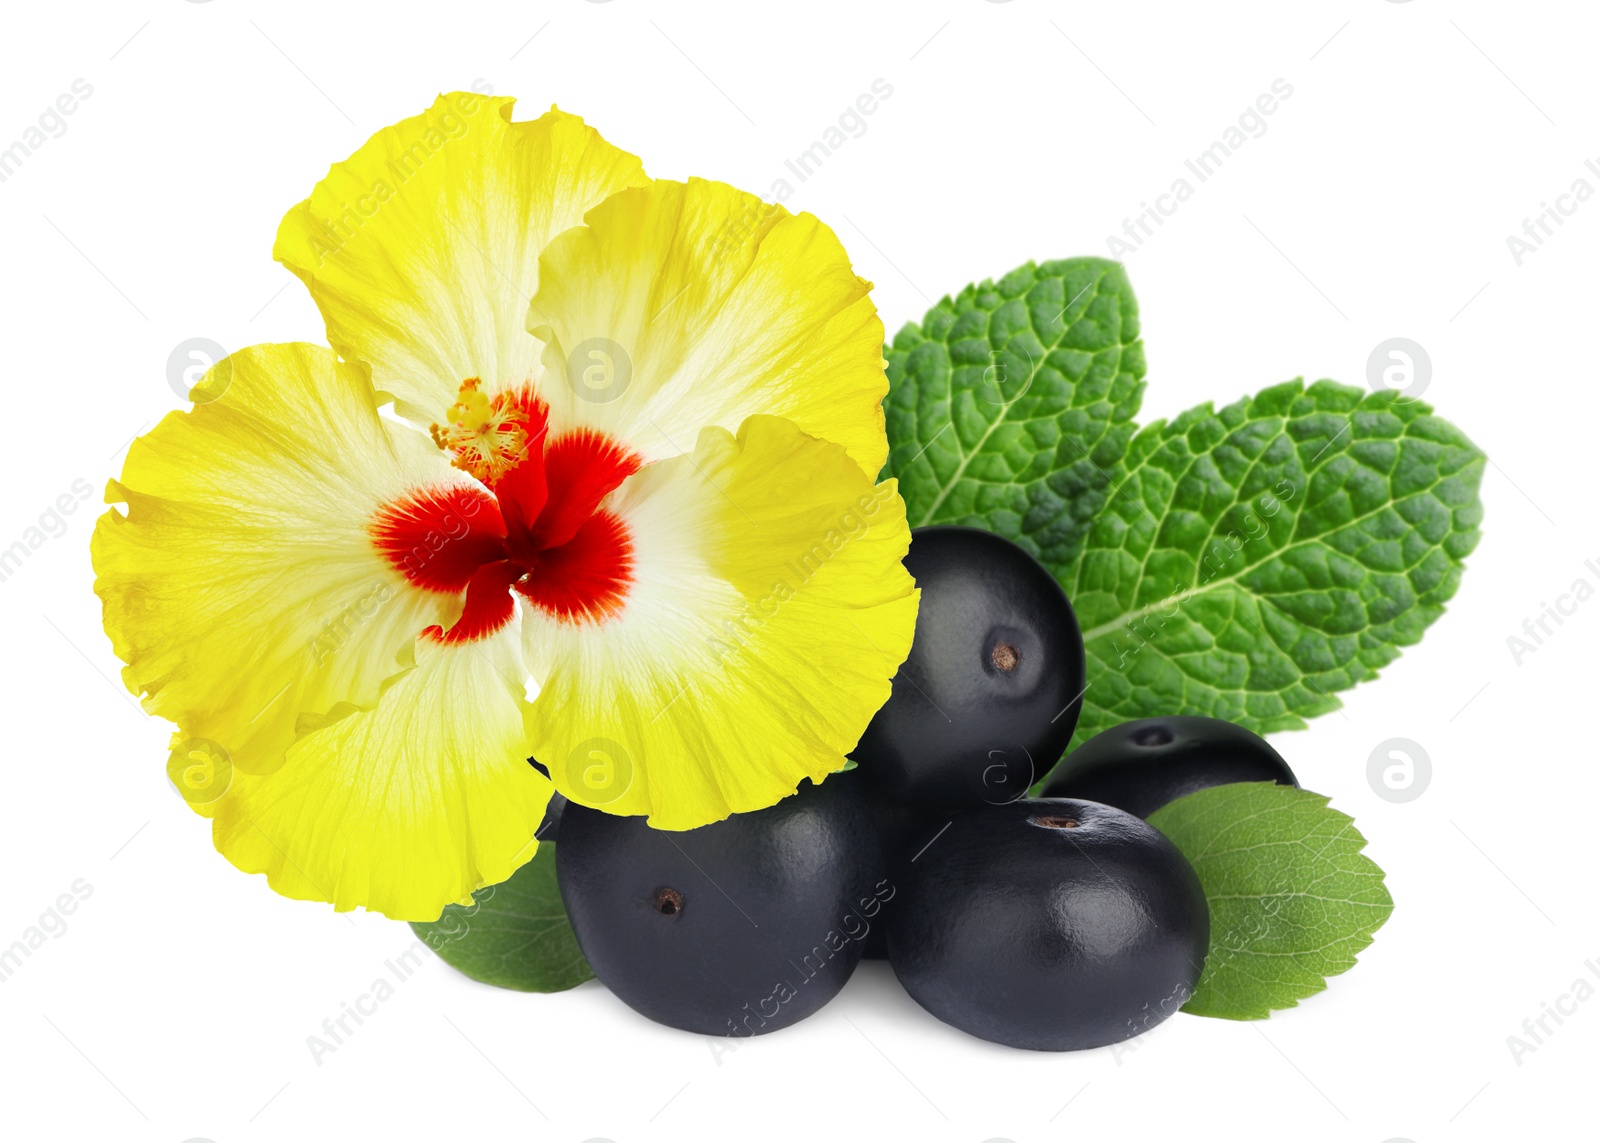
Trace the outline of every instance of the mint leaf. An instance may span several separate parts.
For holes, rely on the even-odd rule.
[[[1328,807],[1328,799],[1312,792],[1271,783],[1243,783],[1210,788],[1177,799],[1152,814],[1148,820],[1170,838],[1192,863],[1205,889],[1211,916],[1211,946],[1202,977],[1183,1010],[1198,1015],[1237,1019],[1262,1019],[1327,987],[1325,978],[1348,970],[1394,908],[1380,868],[1361,852],[1366,843],[1348,816]]]
[[[898,477],[912,526],[961,522],[1011,537],[1047,565],[1066,589],[1085,633],[1090,682],[1077,730],[1078,742],[1125,719],[1179,713],[1227,718],[1262,733],[1305,726],[1305,719],[1338,708],[1337,692],[1374,677],[1441,614],[1479,537],[1482,451],[1422,402],[1335,384],[1288,382],[1216,411],[1208,404],[1134,432],[1145,368],[1136,303],[1120,265],[1091,257],[1023,266],[997,281],[970,286],[901,330],[886,352],[891,388],[885,403],[890,449],[886,475]]]
[[[474,892],[472,906],[448,905],[437,922],[413,922],[411,928],[443,960],[472,979],[510,989],[550,993],[570,989],[594,976],[578,947],[566,915],[556,880],[554,842],[543,842],[531,860],[516,871],[507,881]]]
[[[1307,388],[1297,379],[1215,411],[1207,404],[1141,429],[1114,470],[1115,489],[1095,521],[1078,561],[1054,569],[1072,601],[1085,636],[1089,683],[1077,732],[1081,740],[1124,720],[1163,714],[1198,714],[1228,719],[1262,733],[1303,727],[1305,718],[1338,708],[1335,693],[1375,676],[1438,617],[1458,586],[1464,558],[1478,542],[1482,508],[1477,494],[1485,456],[1467,437],[1418,401],[1320,381]]]
[[[1053,568],[1065,568],[1076,557],[1088,528],[1105,501],[1113,468],[1130,438],[1143,387],[1144,358],[1135,300],[1121,265],[1101,259],[1082,258],[1022,266],[999,280],[969,287],[930,310],[921,325],[907,324],[886,351],[891,388],[884,405],[891,450],[884,475],[898,477],[912,527],[947,522],[981,527],[1010,537]]]

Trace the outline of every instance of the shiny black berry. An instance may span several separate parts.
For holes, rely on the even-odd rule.
[[[1036,1050],[1075,1050],[1111,1044],[1139,1034],[1176,1012],[1194,991],[1210,940],[1207,903],[1198,878],[1183,855],[1154,827],[1114,807],[1070,799],[1040,799],[975,809],[959,815],[917,858],[894,864],[895,908],[887,913],[889,960],[913,999],[938,1018],[987,1041]]]
[[[1084,645],[1071,605],[1052,575],[1020,546],[991,533],[966,527],[938,526],[914,530],[905,564],[922,591],[913,644],[892,685],[891,697],[872,720],[853,753],[864,777],[886,799],[933,808],[957,809],[1016,800],[1061,756],[1076,724],[1085,683]]]
[[[1102,732],[1082,744],[1059,763],[1043,787],[1044,796],[1080,798],[1110,804],[1144,818],[1172,800],[1208,787],[1240,782],[1270,782],[1297,787],[1295,775],[1275,749],[1255,733],[1225,720],[1194,716],[1171,716],[1130,721]]]
[[[635,1010],[658,1022],[701,1034],[746,1036],[775,1031],[813,1014],[837,993],[856,967],[878,903],[888,892],[875,830],[855,773],[833,775],[819,786],[803,783],[797,793],[764,810],[740,814],[698,829],[676,832],[652,829],[643,818],[615,816],[570,802],[562,812],[556,863],[561,894],[580,948],[600,981]]]

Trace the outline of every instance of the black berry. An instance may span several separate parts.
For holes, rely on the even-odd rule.
[[[912,650],[893,681],[891,697],[873,719],[853,753],[864,778],[886,799],[933,808],[957,809],[1016,800],[1061,756],[1076,724],[1085,682],[1084,645],[1071,605],[1052,575],[1021,547],[994,534],[966,527],[940,526],[915,530],[905,564],[922,591]]]
[[[1144,818],[1172,800],[1208,787],[1240,782],[1273,782],[1297,787],[1298,782],[1284,759],[1264,739],[1244,728],[1224,720],[1195,716],[1170,716],[1129,721],[1094,736],[1065,757],[1047,779],[1043,789],[1044,796],[1080,798],[1110,804]]]
[[[636,1011],[663,1024],[702,1034],[750,1036],[784,1028],[817,1011],[840,990],[856,966],[880,898],[888,893],[876,833],[853,772],[801,789],[773,806],[682,833],[652,829],[643,818],[615,816],[569,802],[561,814],[557,870],[562,897],[580,948],[601,982]]]
[[[1209,915],[1202,887],[1186,859],[1158,830],[1120,809],[1085,801],[1052,798],[979,808],[959,815],[915,860],[903,859],[892,867],[897,900],[887,914],[889,956],[895,972],[913,998],[936,1017],[978,1037],[1019,1048],[1061,1050],[1092,1048],[1124,1040],[1151,1028],[1181,1007],[1198,981],[1209,944]]]

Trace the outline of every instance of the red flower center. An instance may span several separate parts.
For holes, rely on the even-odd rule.
[[[633,577],[633,549],[628,527],[616,514],[598,507],[603,499],[641,466],[638,458],[603,434],[585,429],[552,436],[548,430],[548,406],[529,389],[506,391],[489,400],[473,378],[463,385],[447,425],[432,427],[435,441],[456,455],[451,463],[479,478],[484,485],[417,491],[382,507],[370,525],[374,543],[396,569],[419,589],[455,595],[466,592],[463,613],[447,632],[435,625],[423,634],[445,644],[487,637],[508,623],[514,613],[513,591],[548,614],[569,623],[596,622],[620,611]]]

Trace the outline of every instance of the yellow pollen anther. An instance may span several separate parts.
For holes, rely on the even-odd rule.
[[[527,432],[507,390],[491,398],[483,392],[479,378],[469,378],[460,385],[457,400],[447,411],[445,424],[432,424],[429,431],[437,447],[454,454],[452,465],[487,483],[492,483],[516,465],[525,451]]]

